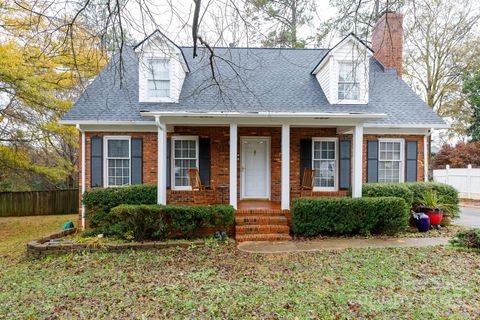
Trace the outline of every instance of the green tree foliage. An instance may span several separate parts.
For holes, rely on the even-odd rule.
[[[473,121],[467,132],[473,142],[480,142],[480,65],[479,69],[475,72],[464,77],[463,88],[463,92],[466,96],[469,104],[473,111]]]
[[[29,1],[19,1],[15,2],[3,1],[0,16],[2,41],[0,45],[0,179],[0,188],[13,190],[64,187],[73,187],[75,183],[76,150],[78,135],[75,128],[62,126],[57,122],[71,106],[72,102],[84,87],[84,81],[96,75],[104,63],[102,52],[88,45],[86,31],[80,28],[71,29],[68,25],[63,26],[63,33],[67,32],[75,35],[69,43],[56,32],[62,31],[61,25],[56,31],[46,27],[45,21],[40,17],[34,18],[28,14]]]
[[[449,144],[444,144],[442,147],[432,160],[432,164],[434,169],[444,169],[446,165],[450,165],[450,167],[455,168],[466,168],[470,164],[474,167],[480,167],[480,142],[464,143],[466,142],[460,142],[453,146]]]
[[[311,0],[247,0],[248,13],[255,20],[264,25],[269,24],[269,30],[262,41],[262,45],[266,47],[282,47],[301,48],[305,47],[307,39],[303,39],[299,37],[298,32],[301,27],[307,25],[312,21],[315,8],[315,2]]]

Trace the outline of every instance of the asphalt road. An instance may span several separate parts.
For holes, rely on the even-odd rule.
[[[453,224],[460,225],[475,228],[480,228],[480,208],[474,207],[461,207],[460,218],[454,220]]]

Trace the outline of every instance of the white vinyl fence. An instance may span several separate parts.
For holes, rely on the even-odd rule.
[[[447,164],[446,169],[438,170],[433,170],[433,178],[435,182],[439,182],[448,184],[452,186],[458,190],[460,198],[471,199],[480,199],[480,168],[474,168],[470,165],[466,168],[451,168]]]

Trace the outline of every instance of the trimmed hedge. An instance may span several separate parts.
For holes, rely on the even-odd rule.
[[[96,188],[85,193],[83,199],[86,209],[87,220],[92,230],[84,233],[85,237],[102,233],[106,235],[115,236],[129,240],[136,240],[174,238],[190,238],[195,236],[199,228],[206,227],[212,228],[216,231],[223,232],[234,222],[234,211],[233,207],[226,205],[198,206],[178,205],[169,205],[165,206],[157,205],[157,187],[153,185],[134,185],[126,187],[110,188]]]
[[[394,196],[403,198],[406,202],[408,208],[417,209],[420,205],[420,200],[425,192],[428,190],[434,190],[440,198],[447,203],[452,205],[454,208],[452,212],[449,212],[452,218],[457,217],[460,209],[459,204],[458,193],[456,189],[446,184],[431,182],[410,182],[408,183],[371,183],[363,184],[362,188],[363,196],[368,197],[373,197]]]
[[[207,227],[214,228],[215,233],[216,232],[226,231],[226,228],[234,223],[234,215],[235,211],[233,207],[229,205],[194,206],[182,205],[167,205],[165,208],[168,219],[171,227],[169,237],[175,237],[190,238],[194,236],[197,230],[202,227]]]
[[[453,217],[458,217],[460,209],[459,204],[458,191],[453,187],[449,185],[441,183],[431,182],[414,182],[410,183],[404,183],[404,185],[412,191],[413,195],[413,201],[412,206],[414,209],[418,207],[421,199],[426,190],[432,190],[436,192],[439,197],[443,199],[446,203],[450,204],[455,208],[449,214]]]
[[[292,211],[292,228],[294,233],[298,235],[309,236],[316,236],[321,234],[338,235],[345,235],[360,234],[364,235],[373,234],[394,234],[404,230],[408,227],[409,213],[404,199],[398,197],[358,198],[351,198],[341,197],[339,198],[302,198],[294,200]]]
[[[139,205],[142,204],[157,204],[157,189],[156,185],[133,185],[131,186],[112,188],[95,188],[86,192],[83,197],[83,202],[86,208],[86,216],[90,227],[94,228],[99,226],[102,220],[106,219],[109,214],[111,209],[120,205],[125,204]]]
[[[166,205],[168,206],[156,205],[120,205],[112,209],[96,221],[96,227],[83,235],[90,236],[102,233],[109,236],[115,236],[123,239],[132,240],[156,240],[170,238],[190,238],[194,237],[201,227],[212,227],[214,232],[224,232],[228,226],[232,225],[234,221],[234,211],[233,207],[225,205],[202,206]]]
[[[366,184],[363,184],[362,189],[362,193],[364,197],[399,197],[404,199],[406,203],[408,209],[410,209],[413,202],[413,193],[405,184],[393,183],[370,183]]]

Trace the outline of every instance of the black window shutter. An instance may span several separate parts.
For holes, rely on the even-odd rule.
[[[368,140],[367,145],[367,182],[370,183],[374,183],[378,182],[378,151],[379,145],[378,140]]]
[[[169,138],[167,138],[167,147],[166,154],[167,152],[166,159],[167,157],[166,166],[167,164],[166,173],[166,179],[167,177],[166,186],[167,188],[171,188],[171,139]]]
[[[310,169],[312,168],[312,139],[301,139],[300,142],[300,183],[302,183],[303,176],[304,170],[305,168]]]
[[[210,172],[211,162],[210,143],[210,139],[208,138],[200,138],[199,141],[199,173],[201,181],[204,186],[209,186],[210,184]]]
[[[351,176],[351,140],[340,140],[339,145],[340,152],[339,171],[340,179],[339,188],[345,190],[350,188]]]
[[[131,141],[131,184],[142,184],[143,182],[143,138],[132,138]]]
[[[416,182],[417,180],[417,165],[418,149],[418,145],[417,141],[407,141],[406,144],[406,177],[405,181],[408,182]]]
[[[91,187],[103,187],[103,137],[91,137],[90,142],[91,149],[90,152],[90,166],[91,166],[90,170],[91,178],[90,176]]]

